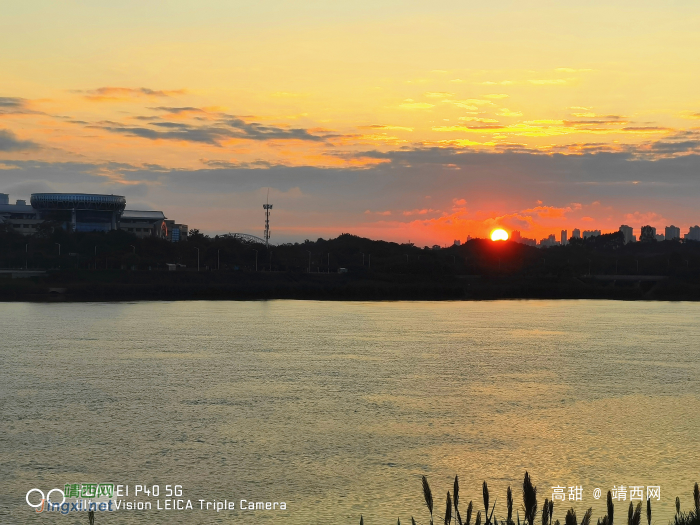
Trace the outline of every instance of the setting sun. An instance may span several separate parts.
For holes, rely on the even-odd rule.
[[[497,229],[491,232],[491,240],[494,241],[503,241],[508,240],[508,234],[505,230],[501,229]]]

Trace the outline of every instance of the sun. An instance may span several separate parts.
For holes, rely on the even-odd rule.
[[[503,241],[508,240],[509,235],[508,234],[505,230],[501,229],[497,229],[491,232],[491,240],[494,241]]]

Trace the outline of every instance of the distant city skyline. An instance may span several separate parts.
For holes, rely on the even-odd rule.
[[[681,235],[681,229],[673,225],[667,226],[664,229],[665,233],[659,235],[655,227],[648,225],[643,225],[639,227],[639,236],[635,236],[633,227],[623,224],[616,230],[623,233],[625,243],[636,242],[642,242],[645,228],[649,228],[650,238],[645,240],[652,240],[658,241],[671,240],[687,240],[700,241],[700,226],[696,225],[689,227],[687,233]],[[536,246],[544,246],[565,245],[569,243],[570,239],[585,239],[591,237],[599,236],[604,233],[615,233],[614,231],[610,232],[601,232],[601,230],[584,230],[582,234],[579,229],[575,228],[572,232],[571,238],[567,236],[567,230],[561,230],[559,239],[557,242],[555,234],[550,234],[545,238],[538,240],[524,237],[519,230],[514,230],[511,234],[511,240],[525,244]]]

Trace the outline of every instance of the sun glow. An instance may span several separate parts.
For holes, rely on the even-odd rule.
[[[494,241],[503,241],[508,240],[509,235],[508,234],[505,230],[501,229],[497,229],[491,232],[491,240]]]

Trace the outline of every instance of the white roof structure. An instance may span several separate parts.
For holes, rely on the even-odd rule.
[[[166,218],[162,211],[151,211],[129,210],[124,210],[121,215],[121,219],[141,219],[149,221],[152,220],[165,220]]]

